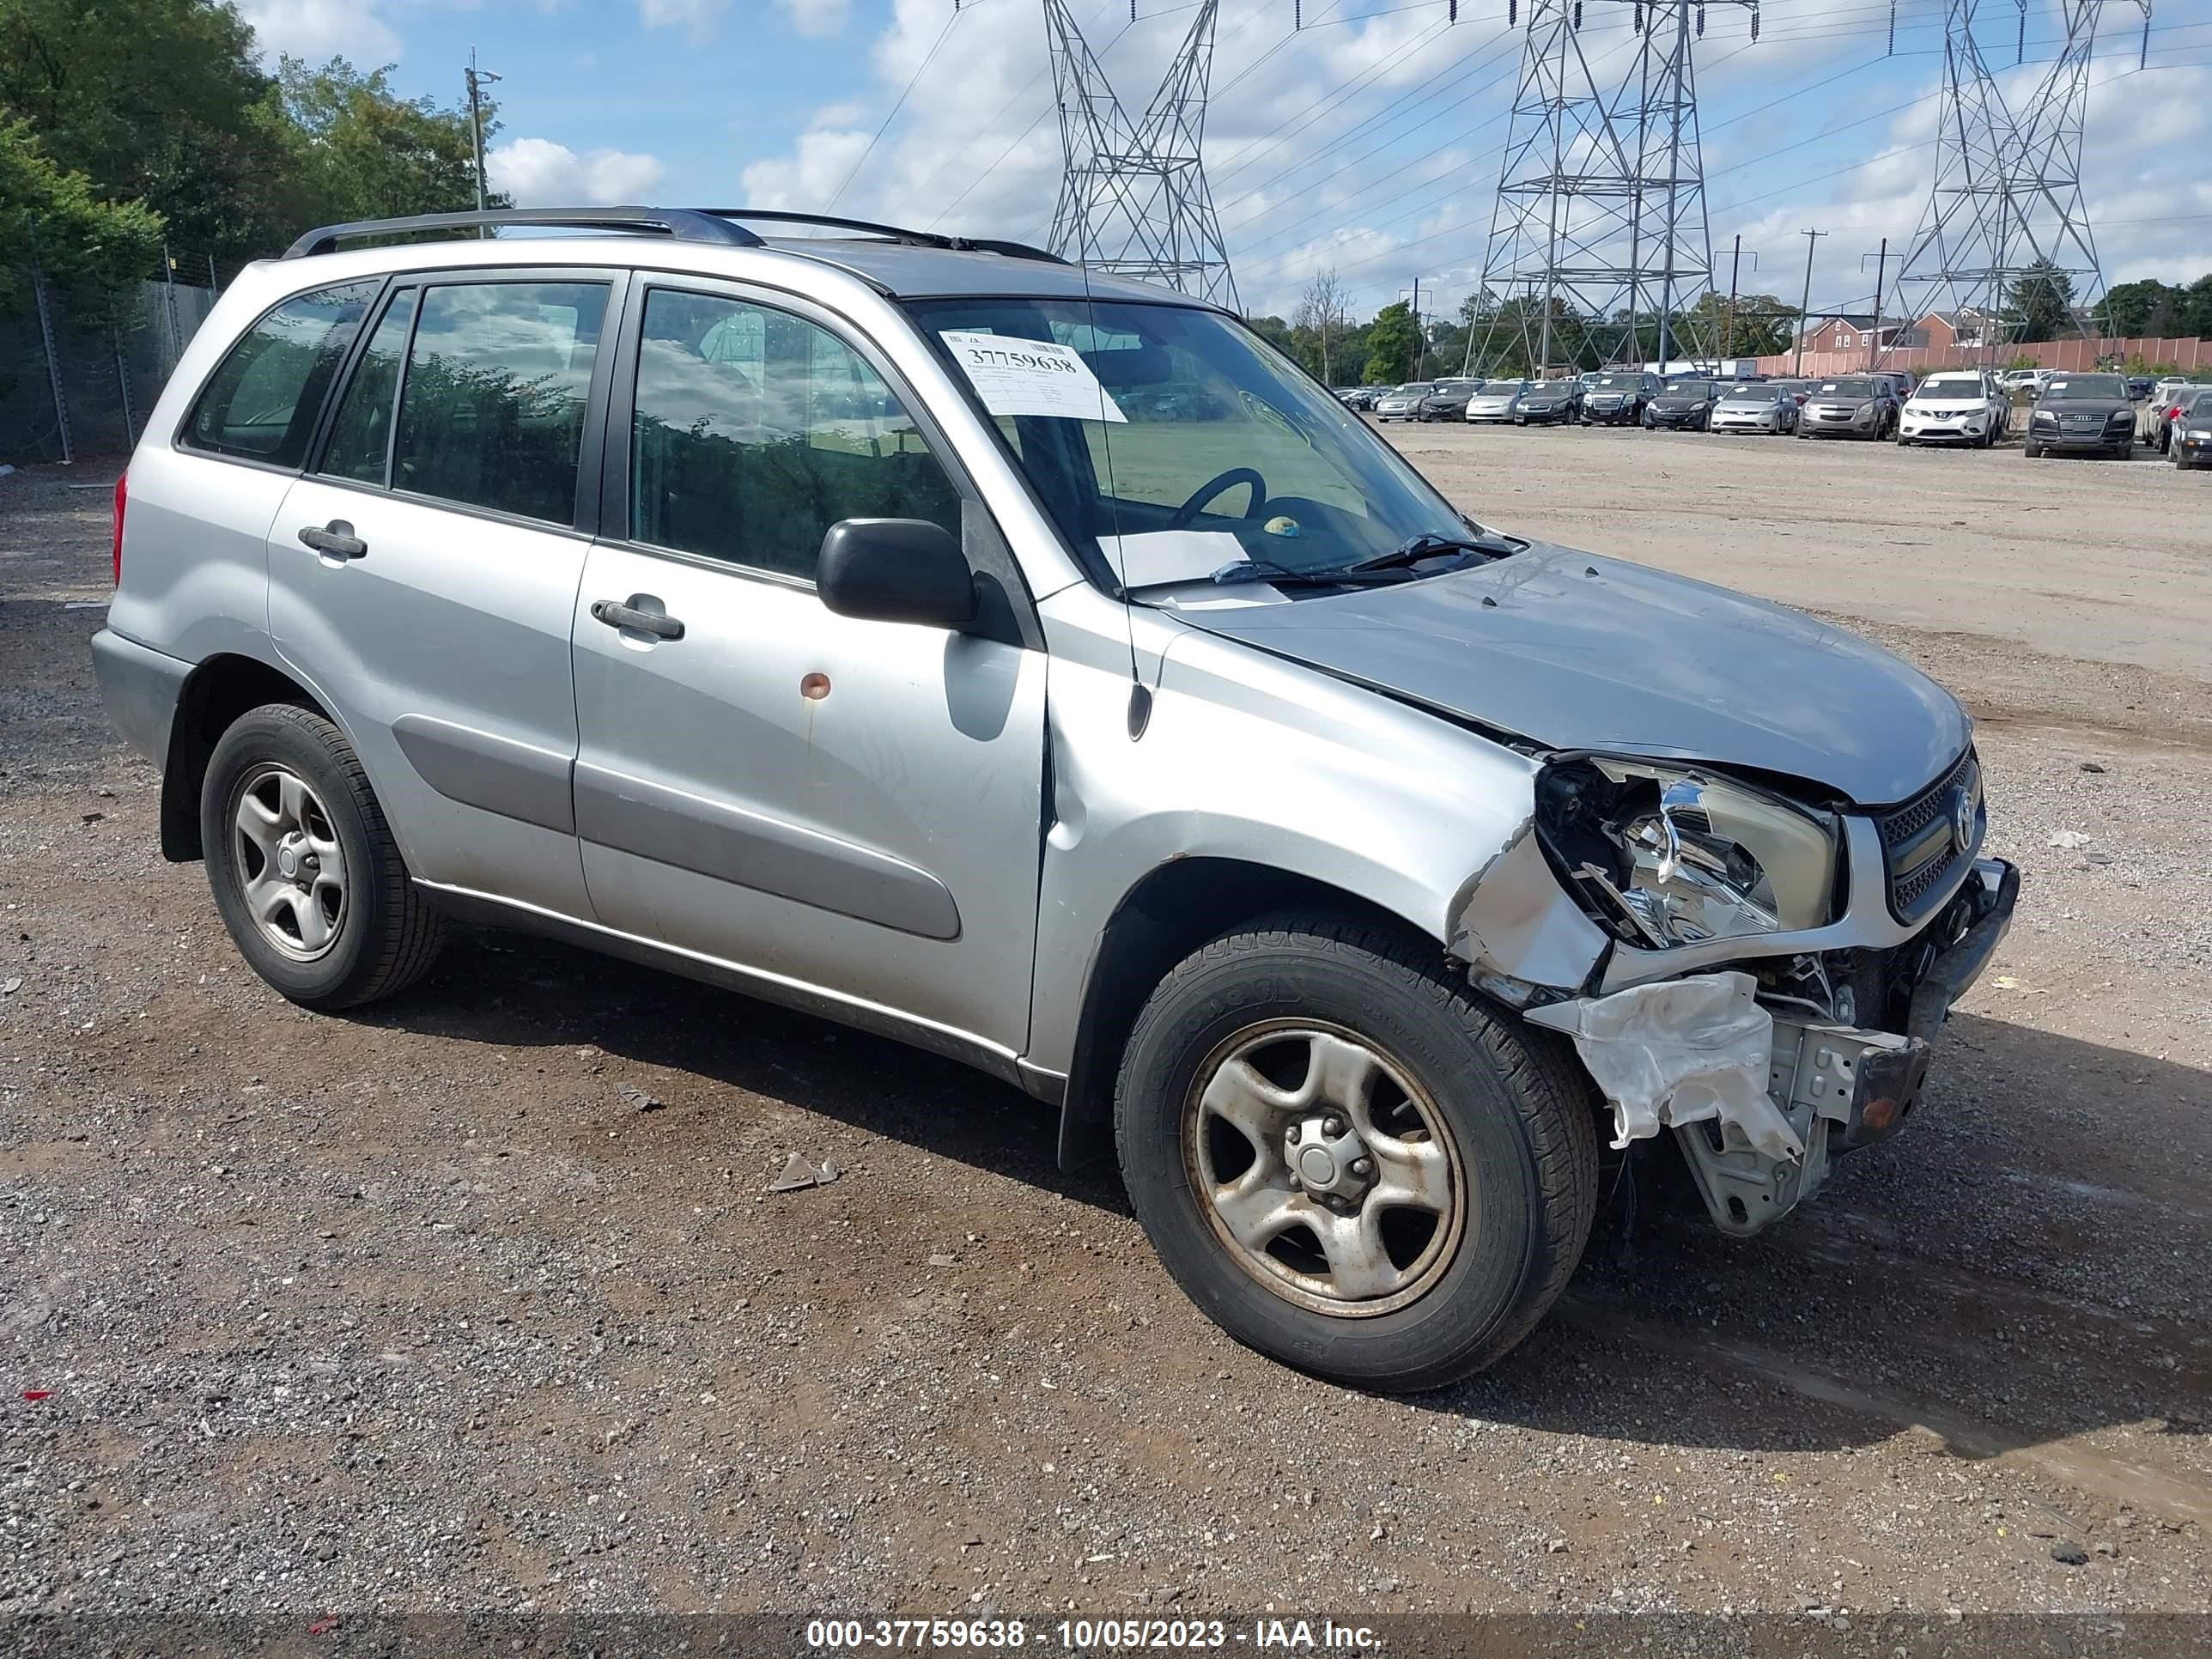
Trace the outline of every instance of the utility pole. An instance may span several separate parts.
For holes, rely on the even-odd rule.
[[[1725,359],[1733,357],[1738,303],[1740,268],[1744,252],[1740,234],[1734,238],[1731,264],[1731,283],[1723,325],[1723,340],[1719,356]],[[1754,249],[1751,255],[1755,273],[1759,269],[1759,253]]]
[[[1425,340],[1420,319],[1419,293],[1419,279],[1416,276],[1411,288],[1411,313],[1415,335],[1415,343],[1410,380],[1420,380],[1420,367],[1425,354]]]
[[[1882,325],[1883,287],[1886,273],[1887,238],[1883,237],[1877,254],[1877,275],[1874,294],[1873,327],[1869,342],[1868,366],[1870,371],[1875,367],[1877,355],[1881,349],[1881,337]],[[1869,256],[1862,254],[1860,270],[1863,271],[1864,258]]]
[[[1814,252],[1819,238],[1830,233],[1807,228],[1800,233],[1808,237],[1808,252],[1804,287],[1796,334],[1796,352],[1793,366],[1793,377],[1801,374],[1806,329],[1809,320],[1809,300]]]
[[[498,74],[482,70],[477,67],[476,52],[472,46],[469,64],[465,72],[472,131],[477,209],[481,212],[486,206],[487,190],[481,97],[481,88],[483,84],[498,82],[501,78]]]

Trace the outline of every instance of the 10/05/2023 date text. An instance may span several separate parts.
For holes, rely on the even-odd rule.
[[[939,1619],[810,1620],[805,1632],[808,1647],[818,1650],[908,1650],[1002,1651],[1031,1647],[1081,1652],[1213,1650],[1240,1646],[1261,1650],[1358,1651],[1373,1646],[1378,1638],[1370,1628],[1322,1621],[1273,1619],[1253,1621],[1248,1627],[1220,1620],[1079,1619],[1033,1626],[1022,1620]]]

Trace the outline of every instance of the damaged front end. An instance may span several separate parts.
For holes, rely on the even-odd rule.
[[[1466,894],[1452,945],[1478,986],[1569,1037],[1613,1109],[1617,1150],[1671,1128],[1715,1225],[1735,1236],[1754,1233],[1820,1190],[1834,1153],[1869,1146],[1893,1133],[1917,1103],[1936,1030],[1986,964],[2010,922],[2019,874],[2004,861],[1976,858],[1984,826],[1978,771],[1970,752],[1918,798],[1884,814],[1809,806],[1760,786],[1692,766],[1588,755],[1555,757],[1539,779],[1531,825]],[[1537,861],[1555,878],[1540,900],[1526,882]]]

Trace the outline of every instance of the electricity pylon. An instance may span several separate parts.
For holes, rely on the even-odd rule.
[[[1131,121],[1069,11],[1067,0],[1043,0],[1048,44],[1054,75],[1063,153],[1063,176],[1049,240],[1054,252],[1092,268],[1164,284],[1237,310],[1239,305],[1230,263],[1205,177],[1200,150],[1218,0],[1205,0],[1140,119]]]
[[[1608,20],[1627,16],[1635,46],[1618,76],[1601,72],[1584,47],[1582,0],[1530,0],[1521,74],[1513,104],[1477,303],[1490,313],[1484,351],[1516,343],[1534,370],[1550,364],[1558,321],[1620,331],[1613,357],[1642,361],[1640,322],[1656,319],[1659,362],[1682,348],[1703,358],[1714,346],[1705,327],[1682,316],[1711,289],[1711,260],[1696,94],[1693,40],[1704,34],[1707,4],[1740,6],[1750,12],[1752,38],[1758,38],[1759,0],[1589,0]]]
[[[1945,81],[1935,179],[1922,220],[1899,270],[1899,294],[1917,295],[1908,322],[1941,305],[1976,314],[1984,361],[2021,320],[2009,314],[2014,297],[2038,283],[2086,308],[2102,291],[2102,276],[2079,177],[2095,37],[2106,0],[2057,0],[2063,40],[2057,58],[2008,104],[1976,34],[1985,0],[1948,0],[1946,11]],[[2018,52],[2023,52],[2029,0],[2013,0]],[[2152,0],[2130,0],[2143,15],[2146,41]]]

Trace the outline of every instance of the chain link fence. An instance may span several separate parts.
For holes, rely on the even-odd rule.
[[[181,353],[216,303],[222,278],[209,257],[172,249],[161,270],[126,295],[117,322],[95,324],[74,317],[65,297],[34,281],[30,304],[20,313],[0,318],[0,464],[67,463],[85,456],[128,453]]]

